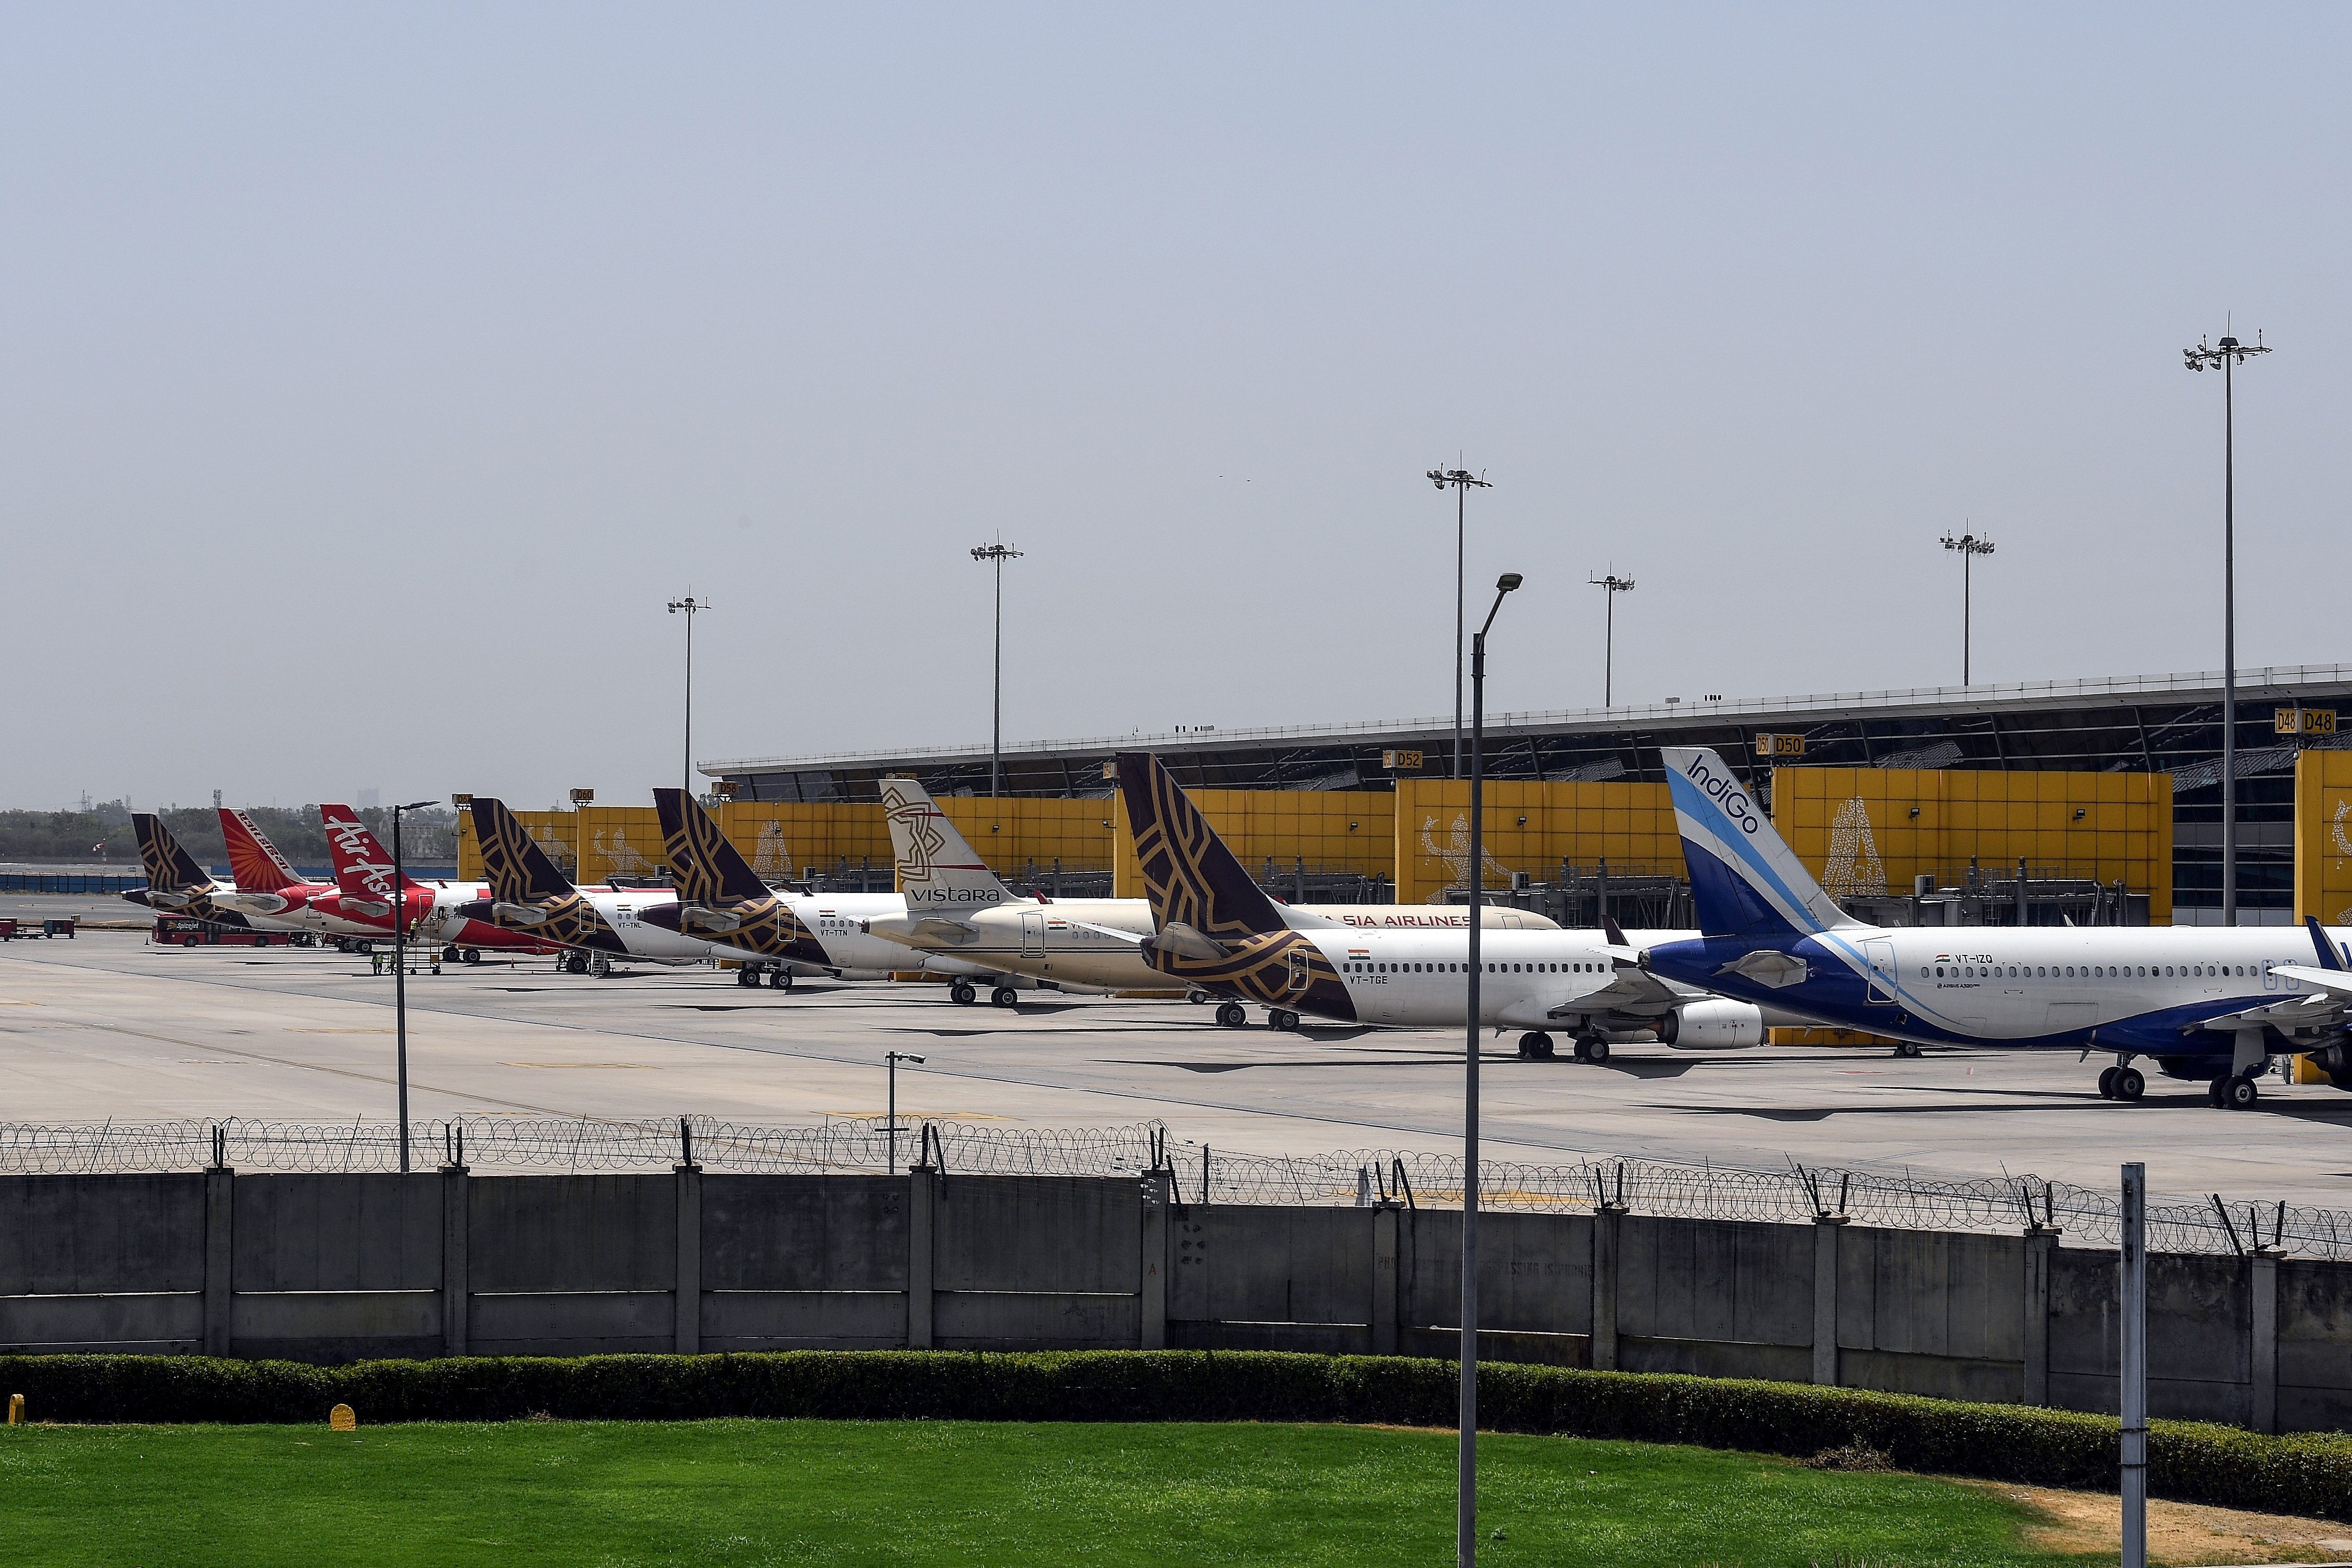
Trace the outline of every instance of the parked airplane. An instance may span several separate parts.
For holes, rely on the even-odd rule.
[[[780,893],[762,883],[709,815],[678,789],[655,790],[665,848],[678,895],[677,903],[645,911],[646,921],[707,939],[718,956],[743,959],[739,983],[755,986],[763,968],[775,988],[789,988],[794,974],[879,978],[900,971],[946,976],[954,1001],[966,1004],[976,998],[975,981],[987,980],[999,1005],[1012,1005],[1023,982],[1001,968],[938,954],[917,953],[863,929],[871,919],[904,916],[908,902],[900,894]]]
[[[1160,973],[1213,992],[1263,1002],[1276,1027],[1296,1029],[1300,1010],[1340,1020],[1407,1027],[1460,1024],[1465,1019],[1468,928],[1425,932],[1290,928],[1154,756],[1121,753],[1117,768],[1157,930],[1141,950]],[[1481,932],[1481,1025],[1522,1029],[1519,1055],[1541,1059],[1552,1055],[1551,1028],[1571,1033],[1579,1060],[1606,1061],[1610,1034],[1652,1030],[1664,1043],[1687,1049],[1756,1045],[1764,1024],[1759,1008],[1662,980],[1614,957],[1623,934],[1558,930]],[[1220,1022],[1239,1023],[1244,1016],[1238,999],[1220,1007]]]
[[[339,925],[320,904],[331,899],[336,890],[331,883],[313,883],[299,874],[243,810],[217,808],[235,891],[215,891],[214,902],[243,913],[259,928],[332,935],[339,934]]]
[[[565,877],[499,800],[476,795],[470,807],[488,887],[488,896],[461,905],[457,913],[540,941],[575,949],[565,965],[572,972],[607,976],[616,956],[679,966],[710,958],[710,944],[644,918],[650,912],[673,908],[677,897],[670,890],[576,886]]]
[[[166,914],[201,919],[240,930],[277,929],[219,900],[235,891],[222,887],[193,858],[154,814],[133,812],[132,822],[149,885],[121,894],[126,901]]]
[[[871,934],[922,951],[950,955],[1062,985],[1108,990],[1167,990],[1171,980],[1141,953],[1139,943],[1154,934],[1150,902],[1141,898],[1103,899],[1023,898],[1005,886],[919,782],[887,778],[878,785],[905,902],[905,914],[868,918],[864,926]],[[1468,905],[1276,905],[1277,915],[1292,927],[1339,930],[1467,930]],[[1488,927],[1557,929],[1555,923],[1537,913],[1489,906],[1480,911]],[[1195,1000],[1210,1000],[1210,992],[1195,988],[1190,993]]]
[[[321,803],[319,809],[337,880],[337,893],[331,901],[320,901],[328,913],[349,928],[342,934],[380,940],[392,937],[395,874],[392,856],[348,805]],[[492,896],[488,884],[462,882],[419,882],[402,873],[399,902],[411,940],[443,946],[445,959],[478,963],[483,949],[541,954],[562,951],[558,946],[466,915],[465,908]]]
[[[2098,1081],[2102,1097],[2136,1102],[2146,1085],[2133,1061],[2147,1057],[2170,1078],[2209,1081],[2209,1102],[2243,1110],[2258,1101],[2255,1080],[2273,1053],[2307,1054],[2341,1081],[2352,1079],[2347,1042],[2352,985],[2344,931],[2277,927],[1875,927],[1847,915],[1811,877],[1724,761],[1712,750],[1666,747],[1663,752],[1703,934],[1696,939],[1654,939],[1639,957],[1648,973],[1795,1012],[1826,1024],[1924,1044],[2076,1050],[2115,1056]]]

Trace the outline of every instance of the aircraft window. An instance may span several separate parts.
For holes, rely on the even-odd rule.
[[[2104,977],[2105,972],[2104,967],[2095,967],[2091,972],[2094,977]]]
[[[2073,977],[2074,974],[2074,967],[2068,965],[2064,969],[2065,977]]]
[[[1940,966],[1936,968],[1936,977],[1939,978],[1944,977],[1944,970]]]
[[[2009,977],[2019,977],[2019,971],[2018,967],[2009,967],[2008,974]]]
[[[2173,967],[2169,966],[2164,966],[2164,973],[2166,977],[2171,977],[2173,972]]]
[[[1923,978],[1928,977],[1929,971],[1927,967],[1922,966],[1919,970],[1919,976]]]

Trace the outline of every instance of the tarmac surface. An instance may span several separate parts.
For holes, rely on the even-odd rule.
[[[1462,1041],[1442,1031],[1221,1030],[1198,1005],[1027,993],[1017,1009],[954,1005],[939,986],[803,982],[790,993],[738,987],[730,971],[646,968],[596,981],[532,957],[412,975],[407,986],[413,1118],[483,1113],[637,1119],[693,1113],[772,1125],[883,1113],[886,1051],[925,1056],[898,1071],[900,1117],[1035,1127],[1103,1126],[1163,1119],[1175,1141],[1263,1154],[1459,1147]],[[1548,1163],[1594,1153],[1781,1170],[1796,1162],[1952,1177],[2028,1174],[2111,1189],[2122,1161],[2147,1160],[2156,1194],[2352,1207],[2352,1092],[2264,1079],[2260,1107],[2240,1113],[2208,1107],[2202,1084],[2150,1077],[2147,1099],[2133,1106],[2097,1099],[2099,1060],[2062,1053],[1944,1051],[1906,1061],[1876,1050],[1769,1047],[1708,1053],[1621,1045],[1605,1066],[1518,1060],[1510,1036],[1489,1036],[1481,1075],[1486,1156]],[[156,947],[131,933],[88,931],[77,938],[0,945],[0,1122],[47,1124],[226,1117],[319,1123],[387,1120],[394,1113],[393,979],[331,948]]]

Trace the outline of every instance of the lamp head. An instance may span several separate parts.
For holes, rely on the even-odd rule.
[[[437,800],[425,800],[415,802],[406,803],[394,809],[403,811],[421,809],[437,804]]]
[[[1497,591],[1505,594],[1517,590],[1522,585],[1523,575],[1516,572],[1505,572],[1498,577],[1496,584]]]

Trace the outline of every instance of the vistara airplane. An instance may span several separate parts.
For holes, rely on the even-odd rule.
[[[1723,759],[1710,749],[1664,748],[1663,753],[1702,931],[1696,938],[1654,937],[1639,956],[1648,973],[1683,984],[1702,985],[1830,1024],[1921,1044],[2076,1051],[2114,1056],[2098,1081],[2102,1096],[2135,1102],[2146,1090],[2135,1060],[2149,1059],[2169,1078],[2207,1082],[2209,1103],[2243,1110],[2258,1101],[2255,1080],[2273,1054],[2309,1055],[2342,1086],[2352,1078],[2352,981],[2346,930],[2307,927],[1877,927],[1850,917],[1810,875]]]
[[[224,895],[234,895],[235,889],[222,887],[184,849],[155,814],[133,812],[132,822],[149,885],[120,894],[127,901],[161,914],[195,918],[238,930],[281,929],[261,924],[235,906],[220,901]]]
[[[988,982],[999,1005],[1012,1005],[1019,987],[1038,982],[957,956],[915,952],[863,929],[868,920],[904,915],[908,903],[900,894],[794,893],[772,889],[758,877],[709,814],[680,789],[655,790],[667,856],[678,894],[677,903],[645,911],[646,921],[710,941],[716,956],[743,960],[739,983],[755,986],[764,971],[774,988],[789,988],[794,974],[875,979],[897,973],[922,973],[945,977],[956,1002],[972,1002],[980,982]]]
[[[1276,1028],[1297,1029],[1302,1012],[1339,1020],[1396,1027],[1460,1026],[1467,1022],[1468,930],[1382,931],[1291,927],[1255,883],[1155,756],[1120,754],[1117,768],[1156,930],[1140,950],[1160,974],[1232,998],[1220,1008],[1220,1022],[1244,1023],[1243,998],[1265,1003]],[[1630,961],[1622,932],[1481,930],[1480,1026],[1520,1030],[1519,1055],[1544,1060],[1552,1056],[1551,1030],[1570,1033],[1579,1060],[1603,1061],[1612,1038],[1643,1031],[1680,1049],[1748,1046],[1760,1042],[1764,1020],[1759,1007],[1643,973]]]
[[[1139,944],[1154,933],[1147,899],[1024,899],[1005,886],[919,782],[889,778],[879,784],[906,912],[867,919],[867,932],[919,950],[990,965],[1060,986],[1103,991],[1167,991],[1171,980],[1142,954]],[[1286,925],[1304,929],[1426,932],[1466,929],[1471,911],[1465,905],[1278,904],[1272,904]],[[1492,929],[1557,929],[1555,923],[1539,914],[1488,905],[1479,912]],[[1211,992],[1195,988],[1188,993],[1200,1001],[1211,999]]]
[[[545,943],[572,949],[565,967],[572,972],[608,976],[616,957],[680,966],[710,958],[710,944],[644,918],[648,912],[673,907],[677,897],[671,890],[577,886],[566,879],[501,800],[476,795],[470,805],[489,896],[460,906],[457,913]]]

